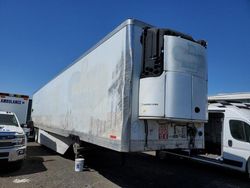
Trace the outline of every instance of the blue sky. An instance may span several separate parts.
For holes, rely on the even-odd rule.
[[[250,92],[250,0],[212,0],[208,1],[192,0],[187,1],[181,0],[170,1],[166,0],[129,0],[125,1],[111,0],[20,0],[0,0],[0,91],[14,93],[31,95],[50,80],[81,55],[127,18],[135,18],[156,26],[171,28],[191,35],[196,39],[205,39],[208,43],[208,80],[209,78],[208,91],[209,95],[224,92]]]

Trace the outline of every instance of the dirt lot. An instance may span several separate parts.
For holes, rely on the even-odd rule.
[[[194,162],[175,158],[169,158],[168,160],[158,161],[153,155],[147,154],[128,154],[125,165],[121,166],[120,155],[115,152],[100,149],[89,153],[86,157],[87,170],[83,172],[74,172],[74,161],[61,156],[46,148],[35,143],[29,143],[28,149],[27,158],[22,167],[18,170],[6,164],[0,164],[0,188],[31,187],[37,188],[48,187],[83,187],[87,188],[92,187],[221,187],[227,187],[231,188],[238,187],[250,187],[250,182],[244,174],[238,172]]]

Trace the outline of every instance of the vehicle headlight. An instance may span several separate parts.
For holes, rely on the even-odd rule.
[[[16,138],[15,144],[16,146],[25,145],[25,135],[17,135]]]

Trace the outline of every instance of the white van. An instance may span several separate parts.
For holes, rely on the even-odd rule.
[[[6,160],[9,162],[13,162],[17,161],[21,163],[25,159],[27,143],[27,139],[24,131],[20,125],[18,120],[15,114],[11,112],[8,112],[0,111],[0,159],[1,161]]]
[[[204,128],[204,133],[205,141],[203,150],[175,151],[163,151],[168,153],[190,158],[196,160],[208,163],[226,167],[244,172],[250,173],[250,105],[238,102],[228,101],[222,101],[218,102],[214,102],[209,104],[208,110],[209,114],[209,119]]]

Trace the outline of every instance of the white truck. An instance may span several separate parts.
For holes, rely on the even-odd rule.
[[[62,72],[40,89],[33,96],[32,119],[37,130],[37,138],[38,142],[62,154],[74,143],[88,143],[93,144],[121,152],[137,152],[153,150],[183,148],[204,148],[203,124],[207,119],[207,74],[206,51],[206,42],[202,40],[197,41],[185,34],[168,29],[161,29],[134,19],[128,19]],[[197,134],[193,134],[193,130],[198,130]]]
[[[25,158],[26,153],[27,139],[24,131],[21,127],[17,118],[15,114],[11,112],[0,111],[0,159],[1,161],[5,160],[9,162],[17,162],[19,167],[20,165],[21,167],[22,162]]]
[[[163,151],[159,156],[163,157],[165,153],[172,154],[207,163],[211,164],[225,167],[241,171],[250,174],[250,105],[243,103],[235,101],[211,101],[208,107],[209,117],[208,123],[205,124],[205,148],[202,150],[197,150],[167,151]]]

